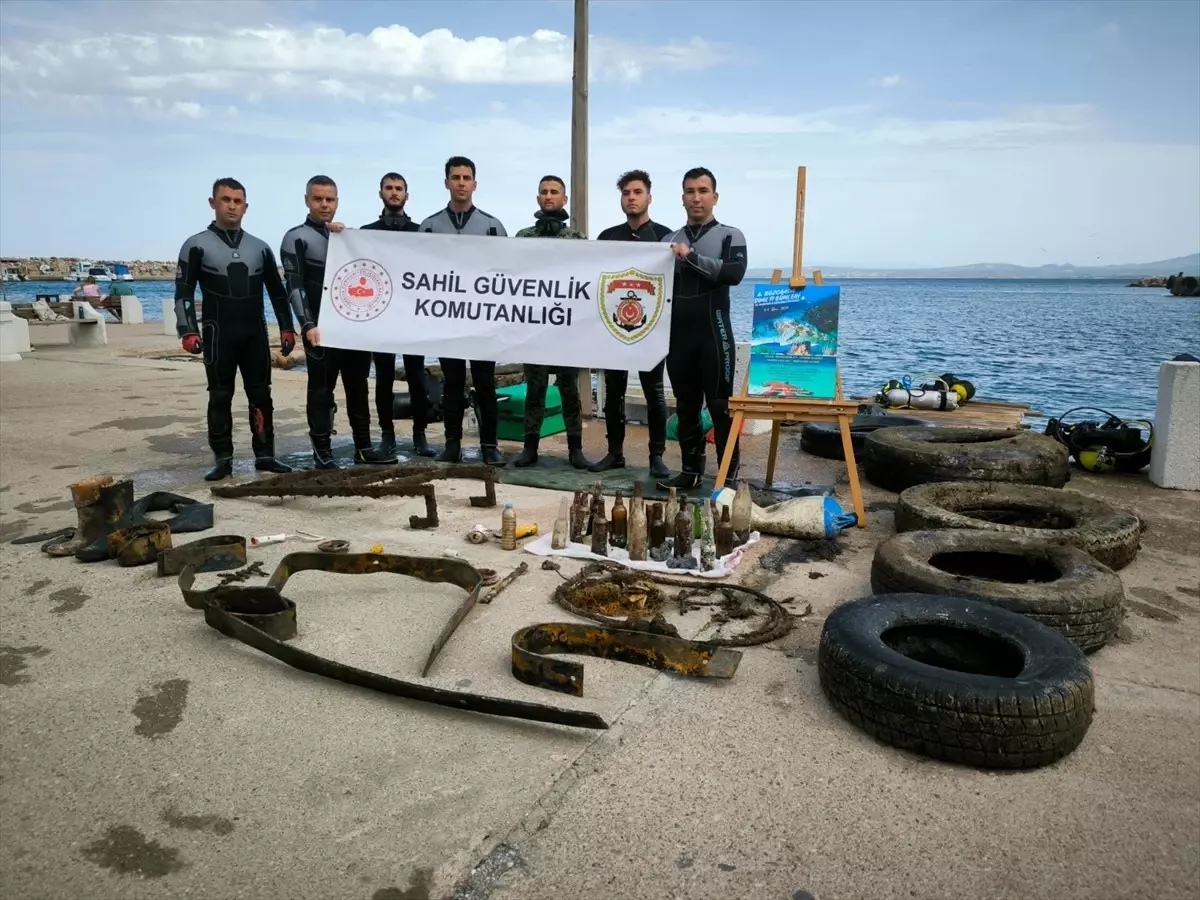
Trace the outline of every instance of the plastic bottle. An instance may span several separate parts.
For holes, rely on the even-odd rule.
[[[564,550],[567,544],[570,512],[568,500],[565,496],[560,499],[560,506],[558,515],[553,525],[551,547],[556,550]]]
[[[624,504],[622,492],[618,490],[615,494],[612,511],[612,518],[609,533],[610,544],[615,547],[622,548],[627,547],[628,525],[628,511]]]
[[[501,546],[503,550],[516,550],[516,515],[511,503],[506,503],[502,515]]]
[[[733,501],[732,508],[731,522],[734,534],[735,544],[740,545],[747,541],[750,533],[751,525],[751,516],[753,504],[748,483],[744,478],[738,481],[737,491]]]

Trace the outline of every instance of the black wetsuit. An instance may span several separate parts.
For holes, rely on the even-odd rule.
[[[687,259],[677,262],[673,295],[670,346],[666,365],[676,402],[683,472],[677,478],[680,486],[693,487],[705,470],[705,441],[701,417],[702,406],[706,405],[713,421],[719,463],[729,439],[732,421],[728,405],[733,389],[736,350],[730,316],[730,287],[741,283],[747,268],[747,245],[741,230],[712,220],[700,227],[687,226],[662,238],[662,242],[688,244],[693,248]],[[734,434],[735,448],[727,478],[736,476],[740,459]]]
[[[252,447],[258,461],[274,459],[273,406],[271,392],[271,356],[264,314],[263,291],[269,296],[281,333],[294,332],[293,318],[274,255],[266,243],[243,230],[225,231],[213,223],[205,230],[189,238],[181,247],[175,278],[175,310],[178,336],[200,335],[209,393],[207,415],[209,444],[219,464],[233,458],[232,405],[238,370],[248,402]],[[195,287],[200,286],[202,298],[201,318],[196,318]]]
[[[498,404],[495,386],[495,365],[493,361],[471,360],[470,364],[479,421],[481,450],[485,462],[503,465],[505,461],[498,449]],[[440,358],[445,385],[443,391],[444,427],[447,445],[439,460],[457,461],[463,433],[462,424],[466,406],[466,360],[451,358]],[[501,221],[474,206],[462,214],[446,206],[421,222],[420,231],[429,233],[481,235],[507,237],[507,233]]]
[[[376,390],[375,395],[376,407],[384,444],[394,443],[394,410],[395,354],[375,352],[373,356],[375,367]],[[429,422],[429,402],[424,377],[424,356],[403,354],[405,373],[411,404],[414,440],[418,453],[424,454],[424,431]],[[393,213],[385,208],[378,219],[363,226],[361,230],[385,230],[401,232],[418,232],[420,227],[405,213]]]
[[[335,348],[313,346],[308,339],[309,328],[305,328],[302,337],[306,360],[308,381],[306,411],[310,437],[317,465],[330,465],[332,461],[331,445],[336,411],[334,391],[340,374],[356,449],[369,449],[371,445],[369,436],[370,420],[368,384],[369,354],[366,369],[347,351]],[[302,310],[310,323],[319,324],[329,233],[324,223],[306,217],[306,221],[286,232],[281,242],[280,254],[292,309]]]
[[[665,358],[650,370],[639,372],[640,382],[646,402],[651,474],[657,477],[666,477],[670,474],[661,460],[665,452],[668,413],[663,375],[666,362]],[[608,445],[608,455],[593,467],[594,472],[624,466],[623,446],[625,437],[625,400],[629,373],[624,370],[604,370],[605,398],[604,412]],[[658,242],[671,232],[670,228],[648,219],[643,225],[634,230],[627,222],[604,230],[598,236],[597,240]]]

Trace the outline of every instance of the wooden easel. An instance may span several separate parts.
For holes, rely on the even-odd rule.
[[[771,420],[772,428],[766,475],[766,487],[772,485],[777,455],[782,421],[822,422],[837,423],[840,428],[853,508],[859,528],[866,528],[866,516],[850,432],[851,423],[858,410],[858,403],[845,401],[839,370],[836,379],[836,400],[802,400],[768,397],[753,397],[748,394],[749,367],[740,394],[729,400],[729,408],[732,413],[731,439],[727,444],[715,482],[715,490],[720,490],[724,485],[731,463],[736,440],[740,439],[743,422],[747,419]],[[806,182],[806,167],[800,166],[798,170],[792,273],[788,283],[791,290],[804,290],[807,282],[802,275],[802,255]],[[813,284],[823,285],[823,275],[818,269],[813,271]],[[781,271],[775,270],[771,279],[772,285],[781,283]]]

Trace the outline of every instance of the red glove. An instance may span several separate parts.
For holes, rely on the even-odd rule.
[[[295,346],[296,342],[296,337],[294,331],[285,331],[281,333],[281,347],[282,355],[286,357],[291,353]]]
[[[185,351],[192,354],[197,354],[201,353],[202,348],[200,336],[195,334],[186,335],[182,340],[182,346]]]

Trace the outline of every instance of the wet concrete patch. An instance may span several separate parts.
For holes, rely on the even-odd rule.
[[[146,437],[145,442],[154,450],[160,453],[175,455],[194,456],[203,452],[207,448],[205,432],[196,431],[189,436],[178,434],[154,435]]]
[[[407,889],[388,887],[377,890],[372,896],[372,900],[430,900],[433,884],[433,868],[416,868],[410,876]]]
[[[44,647],[35,645],[22,647],[0,646],[0,684],[10,686],[28,683],[32,681],[31,676],[24,674],[27,664],[26,659],[30,657],[37,658],[47,655],[50,651]]]
[[[788,540],[780,542],[761,556],[758,561],[760,566],[776,574],[781,574],[787,565],[811,563],[818,561],[831,561],[843,553],[836,540]]]
[[[866,506],[866,511],[871,512],[894,512],[896,505],[896,501],[875,501]]]
[[[11,489],[12,485],[5,485],[1,487],[0,488],[0,493],[4,493]]]
[[[31,523],[31,520],[25,519],[18,519],[7,522],[0,522],[0,543],[5,543],[19,538],[25,536]]]
[[[168,825],[173,828],[212,833],[216,835],[227,835],[233,832],[235,828],[233,821],[227,818],[214,815],[184,815],[178,812],[172,807],[162,812],[162,820]]]
[[[59,604],[50,611],[59,615],[79,610],[90,597],[80,589],[76,587],[61,589],[51,593],[49,599]]]
[[[62,465],[54,466],[53,465],[52,470],[64,470],[77,469],[82,467],[80,465],[74,464],[66,464]]]
[[[20,512],[37,515],[52,512],[58,512],[71,510],[75,508],[72,500],[68,499],[64,500],[57,497],[49,497],[26,502],[15,506],[14,509]]]
[[[1181,620],[1179,616],[1173,613],[1145,603],[1127,598],[1125,601],[1127,608],[1144,617],[1168,623],[1177,623]]]
[[[181,870],[185,864],[180,860],[178,851],[147,839],[136,829],[128,825],[110,826],[104,836],[83,849],[83,856],[98,866],[125,875],[138,875],[148,878],[159,878]]]
[[[154,685],[154,694],[140,696],[131,710],[139,720],[139,724],[135,727],[135,733],[151,739],[155,739],[173,731],[181,721],[186,705],[190,681],[183,679],[172,679]]]
[[[38,593],[52,583],[52,579],[40,579],[32,583],[25,588],[23,592],[25,596],[32,596]]]
[[[1195,614],[1195,610],[1188,605],[1181,602],[1168,593],[1159,589],[1135,587],[1128,589],[1130,593],[1145,601],[1163,609],[1178,613]]]
[[[95,426],[98,429],[113,428],[126,431],[145,430],[153,430],[185,424],[193,424],[202,421],[202,417],[192,416],[168,416],[159,416],[131,417],[109,421]]]
[[[1175,590],[1179,593],[1196,598],[1200,598],[1200,587],[1182,585],[1178,585]]]

